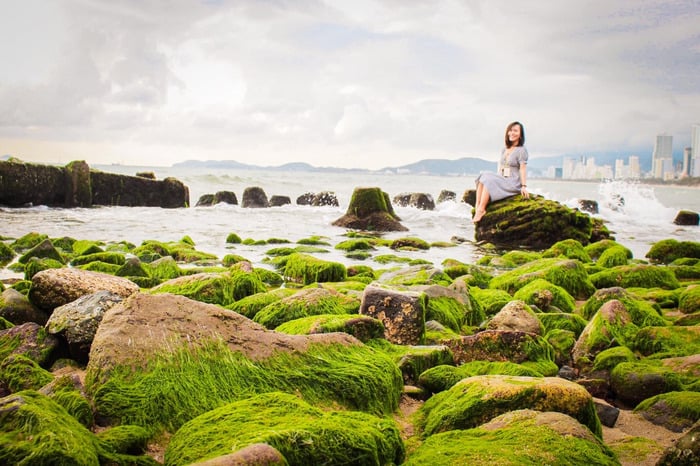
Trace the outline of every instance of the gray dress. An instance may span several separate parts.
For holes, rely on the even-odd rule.
[[[505,147],[501,153],[501,161],[498,173],[486,172],[481,172],[476,179],[477,187],[479,182],[483,183],[488,192],[490,197],[490,201],[496,201],[521,193],[522,183],[520,179],[520,166],[526,164],[528,159],[528,154],[527,149],[523,146],[518,146],[508,155],[505,154]]]

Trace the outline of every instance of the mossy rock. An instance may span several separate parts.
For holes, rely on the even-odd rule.
[[[0,414],[0,422],[3,426],[3,446],[1,454],[4,464],[61,465],[96,466],[104,464],[130,464],[148,466],[155,466],[159,463],[147,456],[138,456],[117,453],[73,417],[59,404],[48,397],[32,390],[25,390],[1,399],[4,408]]]
[[[342,315],[332,314],[330,315],[317,315],[296,319],[279,325],[274,329],[278,332],[296,335],[306,335],[322,333],[342,332],[347,333],[355,337],[364,342],[377,338],[383,338],[385,329],[381,321],[372,318],[368,316],[352,315]]]
[[[464,277],[464,281],[471,286],[483,288],[489,287],[488,286],[489,281],[493,278],[492,274],[488,272],[487,268],[472,264],[465,264],[455,260],[447,261],[447,260],[442,263],[444,273],[454,280],[459,277]]]
[[[459,333],[463,325],[474,326],[478,326],[487,319],[481,308],[472,306],[468,299],[459,299],[457,295],[446,292],[440,296],[436,291],[430,292],[426,291],[429,297],[427,305],[425,320],[434,320],[442,324],[452,330]]]
[[[141,262],[138,258],[134,257],[125,261],[125,262],[115,273],[116,276],[129,277],[140,277],[149,278],[150,276],[149,269],[145,266]]]
[[[677,310],[679,303],[679,298],[683,290],[683,288],[672,290],[667,290],[659,288],[632,288],[634,287],[625,289],[635,297],[641,300],[646,301],[652,304],[652,306],[659,309],[670,309]]]
[[[48,258],[43,258],[31,257],[27,262],[24,267],[24,280],[30,280],[37,273],[43,270],[54,268],[61,268],[66,265],[62,262],[54,259]]]
[[[674,432],[681,432],[690,427],[700,420],[700,393],[696,392],[680,391],[675,391],[657,395],[643,401],[633,410],[637,413],[639,413],[647,420],[657,425],[660,425]]]
[[[107,377],[96,367],[89,365],[86,375],[86,388],[93,398],[98,414],[115,425],[129,424],[144,427],[152,434],[160,432],[175,432],[185,423],[228,402],[246,399],[258,394],[282,391],[299,396],[309,403],[319,406],[340,407],[382,415],[387,415],[397,409],[403,385],[401,374],[395,362],[385,355],[361,344],[352,345],[313,343],[307,346],[304,352],[278,351],[264,359],[250,359],[239,351],[233,351],[219,340],[191,345],[185,343],[153,355],[143,367],[135,367],[131,363],[115,366]]]
[[[187,297],[194,300],[212,304],[217,304],[225,307],[236,301],[237,285],[234,279],[229,274],[198,273],[169,280],[149,290],[149,292],[154,294],[163,293],[170,293]]]
[[[529,283],[520,289],[513,295],[513,299],[521,300],[530,305],[534,305],[543,312],[547,312],[549,307],[552,306],[563,312],[570,313],[574,311],[576,307],[574,298],[563,288],[553,284],[543,279],[538,279]]]
[[[356,239],[351,239],[343,241],[335,245],[335,249],[346,251],[362,251],[371,250],[375,248],[367,239],[361,238]]]
[[[265,443],[276,449],[290,465],[334,464],[378,465],[399,464],[403,462],[405,450],[398,426],[392,419],[377,417],[367,413],[338,411],[326,412],[312,406],[292,395],[281,393],[269,393],[224,405],[200,416],[185,424],[171,439],[165,453],[165,465],[175,465],[188,464],[229,454],[255,443]]]
[[[632,350],[625,346],[617,346],[602,351],[596,355],[593,365],[593,370],[598,371],[610,371],[619,364],[625,362],[636,362],[638,358],[637,357]]]
[[[489,258],[483,262],[486,262],[480,265],[489,265],[489,266],[501,269],[511,269],[543,258],[542,253],[535,251],[511,250],[499,256],[486,256]]]
[[[659,311],[650,303],[636,298],[634,294],[621,287],[612,287],[598,290],[589,298],[581,309],[581,314],[584,319],[590,320],[603,304],[613,299],[621,302],[629,313],[633,323],[639,327],[654,326],[663,326],[668,324]]]
[[[589,278],[585,268],[582,263],[576,260],[555,258],[545,258],[524,265],[495,277],[489,283],[489,288],[501,289],[511,294],[533,281],[539,279],[544,279],[555,285],[560,286],[576,299],[586,299],[594,293],[595,289]]]
[[[336,262],[322,260],[306,254],[294,253],[288,257],[284,267],[283,275],[292,280],[300,282],[306,285],[318,282],[331,282],[342,281],[347,278],[347,269],[343,264]]]
[[[473,428],[507,412],[522,409],[536,409],[542,411],[554,411],[569,415],[590,429],[598,438],[602,438],[602,428],[596,412],[592,397],[581,385],[557,377],[536,377],[488,375],[470,377],[462,380],[449,389],[433,396],[420,408],[417,423],[424,437],[451,430]]]
[[[399,217],[395,214],[388,194],[384,192],[379,188],[355,188],[345,215],[334,221],[332,225],[341,227],[367,231],[407,231],[407,228],[401,225]]]
[[[640,329],[636,334],[633,343],[629,346],[634,350],[639,352],[645,356],[654,356],[655,358],[688,356],[694,354],[700,353],[700,326],[669,326],[667,327],[648,327]]]
[[[331,314],[348,314],[359,309],[359,301],[355,298],[344,295],[332,290],[321,288],[301,289],[294,294],[271,303],[256,313],[253,320],[269,329],[274,329],[286,322],[309,316]]]
[[[406,237],[402,238],[398,238],[392,241],[390,248],[394,250],[406,250],[411,251],[422,250],[426,250],[430,249],[430,244],[426,241],[422,239],[414,237]]]
[[[587,323],[582,317],[576,314],[564,313],[536,313],[537,317],[543,325],[546,332],[557,329],[560,330],[569,330],[577,337],[581,334]]]
[[[91,429],[94,425],[94,417],[91,404],[86,397],[81,394],[78,390],[64,388],[57,391],[50,395],[51,399],[62,406],[68,413],[84,426]]]
[[[589,215],[538,195],[531,195],[528,200],[518,195],[491,203],[485,216],[476,226],[475,237],[478,242],[490,243],[504,249],[517,249],[521,247],[538,250],[546,249],[563,240],[575,240],[585,245],[593,241],[611,237],[609,231]]]
[[[12,354],[0,361],[0,378],[11,392],[18,392],[22,390],[33,389],[35,390],[40,388],[53,380],[53,375],[30,358],[20,354]]]
[[[633,257],[632,251],[621,245],[616,245],[609,248],[602,252],[602,253],[596,262],[597,265],[606,268],[610,268],[627,265]]]
[[[572,366],[571,353],[576,341],[577,336],[573,331],[561,329],[549,329],[543,338],[551,345],[554,351],[554,361],[559,368],[565,365]]]
[[[464,430],[454,430],[433,435],[427,439],[414,451],[410,453],[404,466],[444,466],[467,465],[519,466],[524,465],[588,466],[592,464],[615,466],[620,465],[613,451],[576,420],[565,414],[554,412],[542,412],[531,410],[517,410],[500,415],[481,427]]]
[[[148,431],[142,427],[133,425],[121,425],[108,428],[97,433],[98,438],[113,451],[119,453],[136,455],[141,454],[147,451],[148,443],[150,439],[150,435]]]
[[[645,255],[651,262],[655,263],[668,264],[680,258],[691,258],[700,259],[700,242],[684,241],[678,241],[674,239],[666,239],[654,243],[650,249]]]
[[[611,239],[603,239],[584,246],[584,249],[589,256],[593,261],[597,261],[604,251],[608,249],[617,246],[621,244]]]
[[[492,316],[496,314],[509,302],[514,299],[508,292],[498,289],[484,289],[472,287],[469,292],[472,302],[478,303],[486,316]]]
[[[628,436],[607,442],[608,447],[613,451],[622,464],[627,464],[632,465],[643,464],[647,458],[658,458],[663,453],[664,449],[663,445],[656,441],[647,437],[635,436]],[[672,466],[682,466],[677,463]],[[660,466],[660,463],[655,463]]]
[[[678,310],[685,314],[689,314],[694,313],[700,311],[700,286],[692,286],[682,291],[679,297],[678,302]]]
[[[0,267],[3,267],[12,261],[17,254],[11,247],[4,243],[5,242],[0,241]]]
[[[48,235],[35,232],[30,232],[17,239],[10,244],[10,246],[14,251],[21,252],[26,251],[36,246],[46,240],[49,239]]]
[[[101,262],[121,266],[125,264],[126,260],[123,254],[116,252],[99,252],[91,254],[74,257],[71,261],[71,265],[76,266],[86,265],[92,262]]]
[[[122,266],[114,264],[98,261],[94,261],[89,263],[75,267],[80,269],[108,274],[115,275],[117,271]]]
[[[170,256],[165,256],[150,262],[145,265],[147,269],[149,276],[163,280],[168,280],[177,278],[183,275],[183,272],[178,265],[174,258]]]
[[[499,362],[477,361],[471,361],[458,366],[450,365],[439,365],[426,370],[420,374],[418,381],[419,386],[432,394],[441,392],[449,389],[461,380],[470,377],[480,375],[503,375],[537,377],[542,377],[543,375],[535,370],[522,365],[507,361]]]
[[[673,265],[669,266],[669,268],[677,279],[682,282],[695,281],[700,280],[700,265],[696,264],[694,265]]]
[[[35,246],[18,258],[18,262],[21,264],[25,264],[32,258],[37,258],[41,259],[43,258],[52,259],[58,262],[65,263],[65,259],[57,249],[53,245],[49,239],[46,239]]]
[[[590,280],[597,289],[603,288],[618,287],[626,288],[630,287],[651,288],[657,287],[665,289],[675,289],[680,287],[680,283],[671,270],[667,267],[654,265],[640,264],[632,264],[634,265],[619,266],[591,275]]]
[[[74,257],[93,254],[96,253],[105,252],[103,248],[101,243],[91,240],[84,240],[76,240],[72,245],[72,252]]]
[[[610,381],[611,387],[618,400],[632,407],[636,406],[644,400],[653,396],[682,389],[681,377],[671,369],[652,362],[639,361],[637,362],[623,362],[616,365],[610,374]]]
[[[440,269],[436,268],[431,264],[419,264],[384,273],[376,280],[382,284],[392,286],[438,285],[447,286],[452,283],[452,279],[448,276]]]
[[[542,257],[546,258],[557,257],[566,257],[566,258],[578,260],[583,263],[588,263],[592,261],[581,242],[574,239],[564,239],[554,244],[546,250],[542,252]]]
[[[249,318],[249,319],[253,319],[257,313],[268,305],[294,294],[298,291],[297,290],[286,288],[280,288],[273,290],[254,294],[243,298],[232,303],[225,308],[232,310]]]

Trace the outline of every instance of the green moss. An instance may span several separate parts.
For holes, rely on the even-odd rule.
[[[407,263],[411,261],[411,257],[405,257],[399,256],[392,254],[386,254],[382,255],[378,255],[373,257],[374,261],[380,264],[397,263]]]
[[[636,299],[633,294],[620,287],[613,287],[599,290],[590,298],[589,298],[581,309],[582,317],[587,320],[591,319],[604,303],[614,299],[619,301],[623,304],[630,315],[634,324],[640,327],[653,326],[662,326],[667,325],[666,321],[661,315],[660,311],[655,308],[652,304],[642,300]]]
[[[536,313],[537,317],[543,325],[546,332],[557,329],[562,330],[568,330],[574,333],[577,338],[581,333],[587,324],[586,320],[577,314],[561,313]]]
[[[542,311],[547,313],[547,306],[545,305],[549,300],[547,295],[551,294],[551,304],[563,312],[569,313],[575,310],[575,302],[573,297],[563,288],[553,284],[543,279],[536,279],[518,290],[513,296],[513,299],[525,301],[528,304],[537,306]],[[543,291],[550,292],[544,294]]]
[[[524,377],[514,376],[488,375],[467,378],[462,380],[449,389],[434,395],[420,408],[417,423],[424,437],[451,430],[472,428],[484,423],[503,413],[518,409],[532,409],[561,412],[573,417],[586,426],[598,437],[602,437],[602,428],[591,396],[582,386],[559,378]]]
[[[454,430],[433,435],[408,456],[405,466],[446,466],[469,465],[514,466],[530,465],[575,466],[604,465],[615,466],[619,465],[614,453],[601,441],[593,437],[585,437],[558,432],[553,426],[538,422],[533,418],[520,421],[509,425],[505,422],[489,428],[483,427],[465,430]],[[517,411],[507,416],[515,417],[526,411]]]
[[[165,454],[165,465],[188,464],[231,453],[255,443],[265,443],[278,450],[290,465],[341,464],[357,466],[399,464],[403,461],[405,453],[398,426],[393,420],[378,418],[369,414],[357,412],[324,412],[291,395],[280,393],[269,393],[244,400],[233,402],[202,415],[186,424],[172,437]]]
[[[226,254],[222,259],[222,263],[225,267],[229,267],[235,264],[242,262],[250,262],[245,257],[235,254]]]
[[[182,276],[183,272],[172,257],[166,256],[151,262],[146,265],[148,272],[151,277],[163,280],[170,280]]]
[[[207,303],[226,306],[236,301],[236,297],[239,290],[236,280],[233,277],[226,274],[200,274],[189,277],[185,277],[171,281],[165,282],[150,290],[151,293],[170,293],[185,296],[191,299]],[[264,291],[264,288],[258,291]]]
[[[239,352],[233,352],[222,342],[212,342],[201,347],[179,347],[166,354],[155,354],[145,369],[117,366],[106,381],[98,381],[98,373],[89,367],[86,376],[86,387],[91,394],[98,412],[117,423],[140,425],[151,432],[164,431],[175,432],[186,422],[227,402],[244,399],[257,394],[281,391],[300,395],[309,403],[323,405],[339,405],[352,409],[379,414],[390,414],[397,408],[403,385],[400,372],[395,363],[386,356],[364,345],[311,344],[304,353],[279,352],[264,360],[250,360]]]
[[[32,248],[18,258],[18,263],[25,264],[32,258],[46,258],[51,259],[65,264],[65,259],[57,249],[53,245],[50,241],[47,239]]]
[[[328,241],[328,237],[315,235],[307,238],[303,238],[297,241],[297,244],[308,245],[331,246],[331,245]]]
[[[24,280],[31,280],[34,275],[40,271],[50,269],[61,268],[65,266],[63,263],[54,259],[46,258],[40,258],[32,257],[26,262],[24,269]]]
[[[131,454],[135,455],[140,454],[146,451],[150,437],[149,432],[142,427],[133,425],[122,425],[111,427],[105,430],[100,431],[97,436],[109,449],[118,453]]]
[[[518,290],[532,281],[541,278],[563,288],[573,297],[577,299],[584,299],[592,295],[595,290],[582,263],[576,260],[553,258],[545,258],[524,265],[495,277],[490,281],[489,288],[501,289],[510,293],[514,293]]]
[[[361,239],[352,239],[341,242],[335,245],[335,249],[346,251],[369,250],[374,249],[374,248],[367,239]]]
[[[76,240],[72,245],[72,251],[75,257],[80,256],[103,252],[104,250],[101,246],[102,243],[90,240]]]
[[[62,389],[57,391],[51,396],[52,400],[60,405],[83,426],[90,428],[94,425],[94,418],[91,405],[87,399],[76,389]]]
[[[84,265],[77,266],[76,268],[81,268],[79,269],[115,275],[117,271],[122,266],[98,261],[93,261],[95,262],[90,262]]]
[[[481,288],[486,288],[492,277],[492,275],[486,271],[486,268],[471,264],[465,264],[452,260],[451,262],[443,261],[443,272],[454,280],[459,277],[464,277],[464,281],[469,285]]]
[[[637,332],[631,347],[634,351],[639,351],[642,355],[649,356],[653,355],[655,358],[670,357],[687,356],[700,353],[700,327],[689,327],[674,326],[670,327],[648,327],[641,329]]]
[[[598,353],[595,358],[593,365],[593,370],[599,370],[610,371],[619,364],[625,362],[635,362],[637,359],[636,355],[626,346],[619,346],[617,347],[609,348]]]
[[[257,313],[268,305],[281,299],[292,295],[297,291],[295,290],[287,288],[280,288],[271,291],[258,293],[245,297],[230,304],[225,308],[232,310],[249,318],[253,319]]]
[[[36,246],[46,240],[49,239],[48,235],[35,232],[30,232],[17,239],[9,245],[15,251],[19,252],[28,250]]]
[[[123,254],[116,252],[100,252],[91,254],[75,257],[70,261],[73,266],[78,266],[87,264],[91,262],[99,262],[121,266],[125,264],[126,260]]]
[[[273,302],[256,313],[253,320],[269,329],[273,329],[286,322],[309,316],[329,314],[348,314],[356,310],[359,305],[356,299],[324,288],[302,289],[293,295]]]
[[[425,320],[434,320],[439,322],[448,328],[458,333],[463,325],[477,326],[487,319],[481,308],[473,309],[469,305],[465,304],[454,298],[447,296],[438,296],[429,298],[426,313]]]
[[[331,315],[317,315],[296,319],[279,325],[274,329],[278,332],[296,335],[305,335],[322,333],[343,332],[354,336],[361,341],[365,341],[376,338],[383,338],[385,329],[381,321],[366,316],[329,314]]]
[[[229,244],[240,244],[242,241],[241,237],[238,234],[234,233],[230,233],[227,237],[225,242]]]
[[[700,420],[700,393],[689,391],[675,391],[657,395],[642,401],[634,410],[635,412],[642,413],[645,418],[657,424],[661,424],[675,432],[680,432],[687,428],[692,426],[696,421]]]
[[[626,437],[608,443],[609,448],[613,451],[620,460],[622,464],[641,464],[649,457],[659,457],[663,452],[664,446],[653,440],[645,437]]]
[[[150,278],[150,269],[144,266],[138,258],[131,258],[124,263],[115,273],[116,276],[127,277],[143,277]]]
[[[571,352],[576,342],[577,336],[573,331],[562,329],[552,329],[547,331],[544,338],[552,347],[554,351],[554,361],[558,367],[565,365],[571,365]]]
[[[670,263],[680,258],[700,258],[700,242],[682,241],[680,242],[674,239],[667,239],[656,242],[650,249],[645,256],[652,262],[666,264]]]
[[[587,263],[591,262],[591,258],[584,248],[584,247],[579,241],[572,239],[566,239],[556,243],[542,253],[542,257],[546,258],[555,257],[564,257],[577,260],[583,263]]]
[[[620,400],[633,406],[650,397],[662,393],[682,390],[682,384],[681,377],[670,368],[645,361],[638,361],[634,362],[621,362],[614,367],[610,374],[611,387]]]
[[[28,280],[21,280],[16,282],[10,287],[20,292],[25,295],[27,295],[32,285],[32,282]]]
[[[403,238],[398,238],[392,241],[390,248],[394,250],[407,250],[411,251],[420,250],[426,250],[430,249],[430,244],[424,240],[414,237],[405,237]]]
[[[326,261],[305,254],[295,253],[289,256],[284,267],[284,275],[293,280],[298,281],[306,285],[317,282],[332,282],[345,280],[347,276],[347,271],[344,265],[338,262]]]
[[[667,290],[659,288],[633,288],[626,288],[633,296],[641,300],[650,302],[654,307],[670,309],[674,309],[678,308],[679,301],[679,297],[683,289],[681,288],[674,290]]]
[[[266,269],[262,268],[255,268],[254,271],[255,274],[261,282],[270,286],[281,286],[284,282],[284,278],[279,274],[271,270]]]
[[[515,250],[511,250],[500,256],[492,256],[491,258],[490,265],[500,268],[514,268],[540,259],[543,257],[542,253],[534,251]]]
[[[382,284],[393,286],[408,287],[418,285],[437,285],[448,286],[452,283],[452,279],[441,270],[436,268],[431,264],[419,264],[401,268],[382,274],[379,280]]]
[[[621,287],[625,288],[632,287],[674,289],[680,287],[680,283],[671,270],[667,267],[653,265],[639,264],[632,264],[634,265],[619,266],[600,272],[593,274],[590,279],[594,286],[599,289],[604,288],[617,287]]]
[[[16,255],[16,252],[9,246],[3,242],[0,241],[0,267],[3,267],[12,261]]]
[[[608,268],[627,265],[633,257],[633,253],[627,248],[621,245],[616,245],[607,249],[601,254],[596,263],[601,267]]]
[[[499,312],[505,305],[513,299],[511,295],[505,291],[497,289],[482,289],[473,287],[468,290],[472,301],[478,303],[486,316],[492,316]]]
[[[678,300],[678,310],[684,314],[688,314],[696,312],[700,310],[700,286],[692,286],[694,287],[689,287],[683,291],[681,293]]]
[[[608,249],[619,245],[620,244],[611,239],[603,239],[584,246],[584,249],[589,256],[593,261],[597,261],[603,252]]]
[[[0,378],[11,392],[16,392],[28,389],[38,389],[52,381],[54,377],[51,373],[41,367],[33,360],[21,354],[13,354],[6,357],[0,361]]]
[[[501,362],[477,361],[471,361],[458,366],[450,365],[439,365],[426,370],[419,375],[418,385],[430,393],[438,393],[449,389],[461,380],[470,377],[480,375],[504,375],[538,377],[544,376],[537,371],[519,364],[507,361]]]

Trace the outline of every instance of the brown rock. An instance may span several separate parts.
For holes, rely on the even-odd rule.
[[[426,297],[424,293],[416,291],[401,291],[379,286],[369,285],[364,289],[359,314],[367,315],[381,321],[385,328],[385,338],[392,343],[403,345],[418,345],[424,341],[425,327]]]

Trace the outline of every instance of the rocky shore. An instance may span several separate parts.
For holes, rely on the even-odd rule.
[[[0,239],[0,264],[24,276],[0,285],[0,423],[3,435],[0,457],[2,464],[281,465],[624,464],[672,465],[699,464],[697,435],[700,425],[700,243],[665,240],[654,244],[643,259],[637,259],[601,225],[538,198],[536,222],[516,197],[493,206],[475,233],[489,253],[474,264],[450,258],[441,267],[391,254],[453,245],[428,243],[412,236],[387,241],[367,227],[379,224],[402,231],[386,194],[374,189],[354,196],[375,206],[364,213],[356,203],[338,223],[363,221],[363,229],[348,230],[347,239],[334,245],[316,237],[268,246],[265,268],[232,253],[220,258],[199,250],[189,236],[169,243],[154,238],[137,245],[51,237],[35,232]],[[311,255],[326,248],[336,248],[355,258],[382,257],[385,267],[347,266]],[[242,239],[232,231],[226,243],[236,244]],[[514,244],[531,244],[527,251]]]

